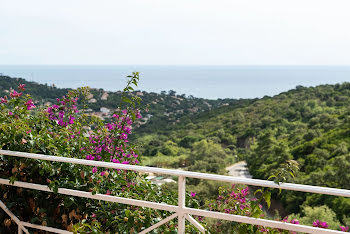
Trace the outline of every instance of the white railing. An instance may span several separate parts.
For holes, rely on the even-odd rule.
[[[278,221],[248,217],[198,209],[189,208],[185,206],[185,194],[186,178],[193,178],[220,181],[224,182],[282,189],[306,192],[324,194],[337,196],[350,197],[350,190],[339,189],[306,185],[287,183],[277,184],[271,181],[235,177],[194,172],[140,166],[94,161],[80,159],[61,157],[3,150],[0,150],[0,155],[4,155],[34,159],[92,166],[115,169],[130,170],[140,172],[146,172],[176,176],[178,177],[178,206],[146,201],[100,194],[93,195],[91,192],[87,192],[62,188],[57,189],[59,194],[81,197],[144,207],[173,212],[175,213],[154,225],[142,231],[141,233],[147,233],[177,217],[178,221],[178,233],[185,233],[185,221],[186,219],[202,233],[206,232],[203,226],[194,219],[191,215],[201,216],[205,217],[225,220],[243,223],[306,233],[344,233],[339,231],[318,228],[309,226],[292,224]],[[49,231],[55,233],[71,233],[67,231],[45,226],[37,225],[21,221],[0,201],[0,206],[18,225],[18,233],[29,233],[26,227]],[[49,192],[54,192],[45,185],[36,184],[17,181],[13,184],[7,179],[0,178],[0,184]]]

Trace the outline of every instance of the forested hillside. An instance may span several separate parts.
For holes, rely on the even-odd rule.
[[[186,166],[190,170],[204,171],[215,173],[224,173],[224,168],[232,160],[238,159],[247,161],[250,172],[254,178],[266,179],[287,160],[292,159],[296,160],[300,166],[300,171],[294,182],[298,183],[332,187],[350,189],[350,150],[350,82],[336,85],[324,85],[316,87],[307,88],[299,86],[294,89],[275,96],[252,100],[243,100],[234,104],[198,114],[164,130],[156,133],[150,132],[140,139],[145,142],[144,155],[154,156],[153,163],[168,166]],[[288,213],[299,212],[302,207],[309,206],[317,206],[325,204],[336,212],[338,219],[343,220],[350,210],[350,200],[346,198],[291,192],[283,192],[280,196],[274,195],[283,202],[283,204]],[[175,156],[181,160],[167,160],[161,155]]]
[[[138,91],[136,90],[130,94],[141,97],[143,106],[149,105],[148,112],[143,113],[143,117],[138,123],[138,127],[142,126],[143,131],[147,131],[157,129],[161,129],[169,125],[173,125],[179,121],[179,119],[185,116],[190,116],[196,113],[206,111],[235,102],[233,99],[225,99],[211,100],[200,98],[196,98],[192,96],[187,96],[184,94],[178,95],[175,91],[171,90],[167,92],[163,90],[160,94],[152,92]],[[18,83],[22,83],[26,85],[27,91],[35,100],[39,100],[41,104],[48,104],[56,102],[56,98],[65,95],[69,89],[63,89],[34,82],[29,82],[21,78],[13,78],[6,76],[0,76],[0,96],[9,96],[10,89],[18,87]],[[90,112],[106,119],[111,117],[109,114],[118,107],[121,102],[121,91],[113,92],[107,92],[102,89],[91,89],[91,94],[87,103],[89,108],[88,112]]]

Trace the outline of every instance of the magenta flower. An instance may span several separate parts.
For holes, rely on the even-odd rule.
[[[123,112],[122,113],[126,115],[127,114],[127,110],[125,109],[121,111]]]
[[[71,124],[74,124],[75,117],[73,116],[69,116],[69,122],[67,123]]]
[[[32,99],[29,99],[25,104],[27,108],[27,110],[30,110],[36,107],[33,102]]]
[[[320,227],[323,228],[328,228],[328,223],[326,222],[320,222]]]
[[[292,219],[290,223],[293,224],[299,224],[299,221],[297,219],[293,219],[293,221]]]
[[[241,190],[242,197],[243,196],[247,196],[249,193],[249,188],[247,187]]]
[[[94,213],[92,213],[91,217],[94,218],[96,217],[96,214]]]
[[[111,130],[110,131],[114,129],[115,126],[112,124],[109,123],[105,126],[109,129],[107,130]]]
[[[191,192],[191,197],[195,197],[196,196],[196,192]]]
[[[128,137],[126,133],[122,133],[120,136],[121,139],[126,140]]]
[[[115,163],[119,163],[121,162],[117,159],[113,159],[112,162]]]
[[[318,227],[320,222],[321,221],[317,220],[313,222],[312,226],[314,227]]]
[[[99,174],[102,176],[106,175],[105,174],[105,171],[103,171]]]
[[[18,89],[22,90],[23,92],[25,89],[25,84],[19,84]]]
[[[349,230],[349,227],[347,226],[343,227],[345,226],[340,226],[341,231],[346,232],[350,231]]]
[[[8,101],[6,95],[3,99],[1,96],[0,100],[0,104],[6,104]]]
[[[324,222],[317,220],[313,222],[313,226],[315,227],[324,228],[328,228],[328,223],[326,222]]]
[[[86,158],[88,160],[94,160],[95,158],[95,157],[91,155],[87,155]]]
[[[13,98],[19,97],[23,94],[21,93],[19,93],[14,90],[10,93],[10,96]]]
[[[58,122],[59,125],[64,127],[67,126],[67,123],[62,120],[64,119],[60,119]]]
[[[9,116],[12,116],[13,114],[10,110],[8,113]]]
[[[97,167],[95,167],[92,169],[92,173],[96,173],[97,171]]]
[[[60,111],[59,114],[59,118],[61,118],[61,120],[64,116],[64,111]]]

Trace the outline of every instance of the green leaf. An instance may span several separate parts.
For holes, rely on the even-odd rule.
[[[271,193],[269,192],[265,192],[263,195],[263,197],[266,202],[268,206],[268,209],[270,207],[271,203]]]

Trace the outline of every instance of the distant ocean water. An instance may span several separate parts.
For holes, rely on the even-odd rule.
[[[108,66],[28,66],[8,66],[0,65],[0,73],[14,77],[20,77],[30,81],[35,81],[41,83],[54,84],[58,87],[73,88],[84,86],[89,86],[95,88],[100,88],[111,91],[121,90],[124,87],[127,75],[134,71],[140,71],[140,84],[138,89],[153,92],[160,92],[164,90],[174,90],[179,94],[183,94],[212,99],[221,98],[249,98],[262,97],[266,95],[271,96],[294,88],[298,85],[309,86],[315,86],[321,84],[332,84],[346,82],[350,82],[350,67],[341,66],[337,67],[333,66],[328,67],[326,66]]]

